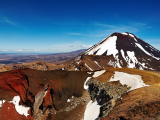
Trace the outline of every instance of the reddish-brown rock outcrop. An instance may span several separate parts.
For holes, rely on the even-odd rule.
[[[10,114],[10,112],[11,111],[6,108],[11,108],[13,112],[11,114],[14,114],[13,119],[16,118],[25,120],[30,120],[34,118],[39,118],[48,119],[48,115],[49,113],[51,118],[52,118],[56,117],[55,112],[53,111],[58,111],[62,110],[66,108],[70,109],[67,100],[74,96],[74,98],[78,98],[82,96],[84,91],[83,87],[84,83],[84,82],[88,76],[91,76],[86,72],[82,72],[54,71],[42,71],[27,69],[17,69],[19,70],[15,70],[3,73],[0,73],[0,92],[2,92],[0,95],[0,101],[6,100],[5,101],[0,108],[0,116],[5,119],[9,119],[9,116],[5,116],[2,114],[6,113],[6,115]],[[30,107],[30,109],[28,112],[29,116],[26,117],[26,116],[18,114],[18,113],[14,107],[14,104],[10,102],[17,95],[20,96],[20,101],[18,104],[28,107]],[[6,95],[3,94],[4,91]]]
[[[0,80],[1,84],[0,85],[0,89],[1,89],[9,91],[13,91],[11,92],[16,93],[20,95],[22,100],[24,101],[22,102],[26,102],[28,98],[27,97],[28,87],[29,83],[28,85],[28,79],[24,72],[20,69],[12,71],[10,71],[5,73],[1,73],[0,76]],[[33,100],[32,101],[33,103]]]

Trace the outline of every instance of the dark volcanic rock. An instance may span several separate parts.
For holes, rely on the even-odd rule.
[[[112,83],[106,82],[107,83],[102,83],[96,80],[92,79],[90,79],[87,83],[88,87],[89,85],[89,90],[92,102],[93,101],[97,101],[100,106],[101,104],[100,110],[99,119],[103,118],[108,115],[108,114],[114,106],[117,99],[117,98],[121,97],[121,95],[129,90],[130,88],[126,86],[118,85],[114,85],[113,81]]]
[[[109,36],[91,47],[77,57],[71,66],[68,70],[74,70],[73,67],[74,65],[75,70],[86,70],[90,71],[97,70],[101,70],[107,68],[134,68],[144,70],[155,70],[159,71],[160,69],[160,51],[155,48],[133,34],[131,33],[114,33]]]

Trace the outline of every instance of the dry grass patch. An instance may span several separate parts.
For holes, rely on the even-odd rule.
[[[160,85],[153,85],[149,86],[134,90],[129,92],[122,95],[122,99],[118,99],[115,106],[111,111],[107,117],[102,120],[111,120],[116,118],[118,119],[122,117],[126,119],[142,119],[143,117],[146,118],[155,117],[156,115],[156,114],[160,113],[159,110],[160,104]]]

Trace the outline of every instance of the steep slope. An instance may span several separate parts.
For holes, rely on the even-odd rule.
[[[153,85],[151,86],[145,87],[138,89],[135,90],[128,93],[123,94],[121,97],[122,98],[117,99],[115,106],[106,117],[101,120],[105,120],[141,120],[159,120],[160,118],[160,85]]]
[[[160,51],[156,49],[152,46],[147,43],[133,34],[129,33],[114,33],[109,36],[93,46],[88,49],[84,52],[82,53],[76,58],[74,63],[72,67],[76,68],[76,70],[87,70],[91,71],[94,70],[98,70],[110,67],[117,68],[134,68],[144,70],[160,70]]]

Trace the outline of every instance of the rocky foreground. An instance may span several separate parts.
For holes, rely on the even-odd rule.
[[[58,70],[50,71],[44,71],[29,69],[19,69],[7,72],[0,73],[0,118],[3,120],[45,120],[92,120],[99,119],[97,120],[132,119],[160,119],[160,77],[158,73],[154,73],[140,70],[132,69],[113,69],[115,68],[98,71],[94,72],[74,71],[62,71]]]

